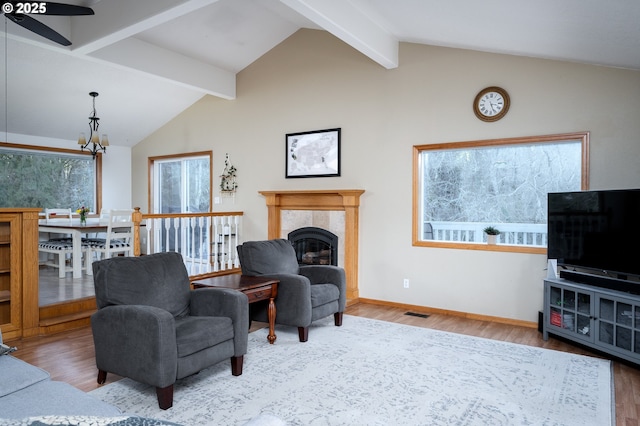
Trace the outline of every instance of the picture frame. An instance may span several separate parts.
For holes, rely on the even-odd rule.
[[[336,177],[341,175],[340,147],[341,141],[341,128],[335,128],[331,129],[318,130],[286,134],[286,147],[285,178],[330,177]]]

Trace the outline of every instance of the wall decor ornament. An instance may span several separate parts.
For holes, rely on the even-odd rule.
[[[320,177],[329,177],[340,176],[341,171],[340,166],[340,150],[341,128],[319,130],[296,133],[291,133],[286,135],[286,157],[285,178]]]
[[[225,159],[225,167],[221,176],[220,189],[220,193],[223,195],[231,195],[235,194],[238,186],[236,180],[236,176],[237,170],[230,162],[229,158],[229,154],[227,152]]]

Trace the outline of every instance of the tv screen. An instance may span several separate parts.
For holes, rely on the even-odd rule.
[[[583,268],[614,277],[626,279],[629,275],[640,277],[640,258],[637,247],[640,240],[640,189],[613,190],[548,193],[548,259],[557,259],[558,265],[569,267]]]

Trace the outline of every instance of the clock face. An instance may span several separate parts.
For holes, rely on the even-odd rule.
[[[509,97],[506,91],[498,87],[489,87],[482,90],[476,97],[474,101],[474,112],[478,118],[484,121],[496,121],[503,117],[508,111],[510,102]]]
[[[484,115],[488,117],[492,117],[498,114],[504,109],[505,103],[503,96],[497,92],[488,92],[479,99],[478,106],[480,112]]]

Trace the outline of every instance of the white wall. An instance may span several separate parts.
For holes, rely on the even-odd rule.
[[[127,147],[109,146],[107,149],[107,153],[103,155],[102,166],[103,164],[102,206],[105,208],[129,208],[132,206],[131,177],[131,148]],[[78,149],[77,140],[73,141],[59,139],[38,137],[34,136],[9,133],[7,136],[8,142],[20,144],[50,147],[70,149]]]
[[[359,271],[359,292],[361,297],[535,322],[542,305],[542,282],[546,260],[544,255],[413,247],[411,243],[412,200],[412,145],[584,131],[591,131],[591,188],[640,187],[640,168],[636,167],[640,152],[640,72],[553,61],[402,43],[398,69],[386,70],[324,31],[301,30],[238,74],[236,101],[206,97],[132,149],[133,202],[147,211],[147,157],[151,156],[205,150],[214,152],[214,176],[221,173],[226,152],[238,170],[238,192],[235,201],[213,206],[216,211],[244,210],[245,239],[264,239],[267,235],[267,210],[260,190],[349,188],[366,190],[361,200]],[[342,177],[331,178],[285,179],[285,133],[342,127]],[[492,124],[479,121],[472,111],[472,100],[481,89],[492,85],[504,87],[511,95],[511,109],[505,118]],[[402,278],[410,278],[410,289],[403,289]]]

